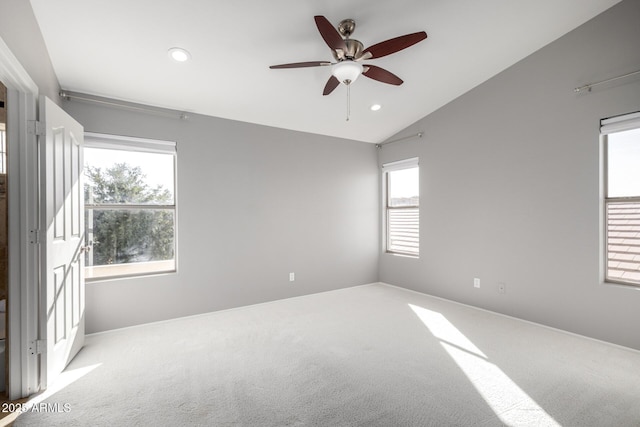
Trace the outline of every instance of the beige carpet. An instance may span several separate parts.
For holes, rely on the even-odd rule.
[[[375,284],[88,336],[85,346],[49,394],[32,400],[33,409],[17,418],[16,426],[299,426],[640,426],[640,353],[575,336],[386,285]]]

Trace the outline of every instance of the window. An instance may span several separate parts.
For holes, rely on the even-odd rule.
[[[87,280],[169,272],[176,271],[175,249],[176,235],[176,143],[170,142],[86,133],[85,138],[84,160],[85,188],[85,222],[87,241],[93,248],[86,253],[85,276]]]
[[[419,253],[419,167],[417,158],[413,158],[383,165],[383,171],[385,195],[385,218],[386,252],[396,254],[418,257]]]
[[[640,112],[602,120],[601,132],[604,136],[605,170],[605,239],[606,281],[631,285],[640,287]]]

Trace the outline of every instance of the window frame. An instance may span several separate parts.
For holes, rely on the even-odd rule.
[[[7,174],[7,142],[6,123],[0,123],[0,174]]]
[[[170,260],[160,261],[152,261],[133,263],[115,264],[104,266],[85,266],[85,282],[99,282],[117,279],[141,277],[177,273],[178,267],[178,199],[177,166],[177,143],[173,141],[151,139],[89,132],[85,132],[84,148],[90,148],[105,149],[124,152],[134,152],[154,154],[170,154],[173,158],[173,204],[138,204],[134,203],[120,204],[92,204],[85,201],[84,206],[85,215],[90,210],[114,210],[138,212],[143,211],[169,211],[173,213],[173,261],[171,266],[164,268]],[[112,274],[99,273],[98,275],[88,273],[97,267],[101,270],[121,270]],[[91,246],[89,235],[89,226],[85,223],[85,232],[87,244]],[[160,268],[143,268],[150,267],[154,264]]]
[[[418,204],[407,206],[390,206],[390,173],[392,172],[416,168],[418,169],[418,185],[420,189],[420,180],[419,157],[414,157],[406,159],[383,164],[382,166],[383,208],[383,251],[388,254],[418,259],[420,256],[420,229],[419,224],[420,208],[419,204],[420,194],[418,194]],[[390,224],[390,211],[409,210],[417,210],[418,220],[418,229],[417,234],[418,244],[416,252],[393,250],[391,249]]]
[[[603,270],[602,275],[604,283],[628,286],[635,288],[640,288],[640,280],[624,280],[624,278],[614,277],[610,277],[609,258],[610,246],[609,242],[612,236],[610,236],[609,217],[609,206],[633,203],[640,203],[640,195],[611,197],[609,195],[609,141],[610,135],[617,133],[631,130],[640,129],[640,112],[635,112],[601,120],[600,130],[602,147],[602,169],[603,173],[602,186],[602,219],[601,223],[603,228],[602,261]]]

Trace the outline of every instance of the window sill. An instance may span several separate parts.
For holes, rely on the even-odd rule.
[[[620,281],[604,280],[602,283],[603,285],[620,288],[629,289],[633,290],[640,291],[640,284],[634,283],[624,282]]]
[[[409,254],[400,253],[387,251],[385,253],[388,255],[402,258],[417,259],[419,259],[419,255]]]
[[[176,264],[175,260],[167,260],[165,261],[158,261],[142,262],[126,264],[113,264],[98,266],[86,266],[84,270],[85,274],[85,281],[90,282],[104,281],[114,279],[136,277],[163,274],[172,273],[176,273]]]

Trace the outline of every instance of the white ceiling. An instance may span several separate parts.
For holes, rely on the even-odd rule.
[[[239,0],[235,1],[211,0],[31,0],[62,89],[156,106],[283,128],[376,143],[384,140],[615,4],[621,0],[314,0]],[[333,60],[331,54],[315,26],[314,15],[325,15],[335,26],[344,18],[355,18],[357,27],[353,36],[367,46],[398,36],[423,30],[429,35],[427,39],[401,52],[368,62],[387,69],[404,80],[403,86],[391,86],[361,76],[351,87],[351,118],[346,122],[347,88],[341,84],[330,96],[321,96],[330,72],[330,67],[270,70],[269,65],[293,62]],[[175,45],[190,50],[192,61],[177,64],[168,58],[167,50]],[[373,113],[368,107],[374,103],[382,104],[382,110]]]

